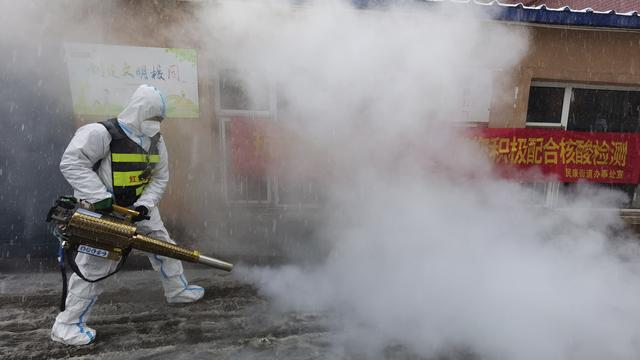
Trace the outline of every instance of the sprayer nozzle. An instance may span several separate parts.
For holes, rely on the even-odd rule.
[[[203,255],[200,255],[198,261],[200,263],[211,266],[218,269],[230,272],[233,268],[233,264],[217,259]]]

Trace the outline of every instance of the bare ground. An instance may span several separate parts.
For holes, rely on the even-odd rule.
[[[106,289],[97,302],[87,324],[97,331],[96,342],[82,347],[66,346],[49,340],[50,328],[59,310],[61,281],[59,272],[0,273],[0,359],[154,359],[238,359],[245,360],[278,359],[304,360],[309,359],[348,360],[382,359],[423,360],[479,360],[465,349],[454,350],[436,358],[419,357],[401,345],[385,346],[380,353],[363,352],[336,338],[336,317],[330,314],[299,312],[277,312],[255,288],[239,281],[231,275],[216,270],[188,268],[185,272],[191,283],[203,286],[206,292],[202,300],[194,304],[170,305],[164,301],[158,274],[151,270],[135,271],[122,271],[105,281]]]
[[[0,359],[33,359],[80,358],[103,359],[117,358],[152,359],[315,359],[342,358],[336,353],[332,354],[324,316],[316,314],[282,313],[274,316],[266,300],[259,296],[255,289],[215,270],[193,270],[186,272],[192,283],[205,287],[205,297],[197,303],[185,305],[169,305],[165,303],[157,275],[154,271],[128,271],[117,274],[114,279],[107,279],[106,289],[96,304],[88,324],[98,331],[95,343],[82,347],[68,347],[49,340],[50,328],[57,314],[60,300],[60,273],[0,274]]]

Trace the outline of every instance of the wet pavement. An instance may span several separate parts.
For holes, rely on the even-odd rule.
[[[363,360],[368,359],[437,360],[470,360],[475,358],[465,351],[455,351],[436,358],[426,358],[416,355],[400,344],[387,346],[374,352],[364,352],[342,337],[340,319],[329,313],[278,311],[257,289],[228,273],[199,267],[186,269],[185,273],[191,283],[203,286],[206,292],[203,299],[193,304],[170,305],[165,302],[158,274],[151,270],[123,270],[105,281],[105,290],[95,305],[87,324],[97,331],[96,341],[92,344],[80,347],[66,346],[49,340],[50,328],[59,310],[61,283],[60,272],[0,273],[0,359],[234,359],[249,360],[272,359],[308,359]]]
[[[124,271],[107,280],[106,289],[96,304],[88,324],[98,332],[95,343],[82,347],[68,347],[49,340],[50,328],[57,314],[60,300],[60,273],[0,274],[0,359],[79,358],[104,359],[112,358],[149,359],[314,359],[343,358],[339,353],[332,354],[326,323],[327,316],[318,314],[275,313],[252,286],[240,283],[230,275],[214,270],[186,270],[192,283],[204,286],[206,293],[202,300],[193,304],[170,305],[165,303],[157,273],[148,271]]]

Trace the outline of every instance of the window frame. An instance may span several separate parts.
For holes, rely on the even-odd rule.
[[[275,92],[271,84],[267,84],[269,103],[269,110],[250,110],[228,109],[223,109],[221,103],[220,74],[220,70],[236,70],[240,71],[243,70],[232,67],[223,67],[213,71],[215,72],[213,84],[214,106],[215,106],[214,111],[217,116],[228,117],[240,116],[254,118],[271,118],[275,119],[277,114],[275,110],[276,104]]]
[[[569,112],[574,89],[599,90],[626,91],[636,91],[640,92],[640,87],[636,86],[608,85],[600,85],[576,83],[535,80],[530,83],[529,87],[543,87],[564,88],[565,92],[564,93],[560,123],[550,123],[530,122],[526,122],[526,127],[549,128],[561,128],[565,131],[568,124]]]
[[[566,82],[535,80],[530,83],[529,87],[546,87],[565,88],[562,107],[561,119],[559,123],[525,122],[525,128],[558,128],[563,130],[567,129],[568,122],[571,103],[574,89],[601,90],[626,91],[636,91],[640,92],[640,87],[635,86],[613,85],[599,85],[578,83]],[[548,208],[555,207],[558,203],[562,183],[555,181],[546,182],[545,191],[545,200],[543,206]],[[636,184],[636,189],[630,203],[632,204],[637,201],[636,199],[640,198],[640,184]],[[622,208],[619,210],[640,210],[640,208]]]
[[[231,189],[229,181],[231,175],[228,140],[227,137],[227,127],[234,117],[241,117],[258,120],[279,122],[277,103],[278,105],[278,96],[274,82],[272,81],[267,84],[269,104],[269,110],[251,110],[223,109],[221,105],[220,71],[232,69],[239,71],[244,71],[232,66],[223,66],[214,70],[213,84],[214,108],[214,113],[218,123],[220,138],[220,151],[222,155],[222,189],[226,203],[232,205],[275,207],[281,209],[315,209],[320,208],[320,202],[282,203],[279,188],[279,183],[281,180],[277,175],[265,176],[267,183],[267,200],[240,200],[231,198]]]
[[[569,109],[573,87],[571,84],[554,82],[550,82],[532,81],[529,88],[534,87],[539,87],[562,88],[564,89],[562,108],[560,121],[561,122],[557,123],[526,122],[526,127],[547,128],[562,128],[563,130],[567,128],[569,113]],[[528,113],[528,107],[527,109],[527,115]],[[530,90],[529,95],[530,97]]]
[[[229,204],[263,206],[272,205],[275,197],[273,193],[274,189],[274,180],[272,176],[265,176],[267,185],[267,195],[266,200],[240,200],[231,198],[231,190],[229,180],[231,173],[229,161],[229,149],[227,140],[227,127],[233,117],[243,117],[253,119],[267,119],[274,122],[275,116],[275,103],[274,92],[271,85],[267,83],[268,92],[269,106],[269,110],[249,110],[227,109],[221,107],[220,71],[231,70],[241,71],[244,70],[231,66],[222,66],[214,70],[213,86],[214,104],[214,110],[215,116],[218,120],[220,139],[220,149],[222,156],[222,189],[226,203]]]
[[[267,196],[266,200],[240,200],[231,198],[231,192],[229,182],[229,178],[231,175],[229,153],[229,148],[227,140],[227,127],[234,116],[247,116],[242,114],[237,114],[232,116],[228,115],[219,117],[219,121],[221,141],[220,143],[221,149],[221,153],[223,157],[223,167],[222,186],[225,199],[228,204],[263,205],[271,204],[273,199],[273,180],[271,176],[265,176],[267,185]]]

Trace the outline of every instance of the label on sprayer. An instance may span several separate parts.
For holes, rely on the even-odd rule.
[[[97,218],[101,218],[102,216],[103,215],[86,209],[80,208],[78,208],[77,211],[79,213],[89,216]]]
[[[109,253],[109,251],[84,245],[79,245],[77,251],[83,253],[99,257],[103,257],[104,258],[108,257]]]

